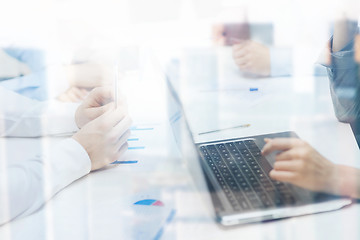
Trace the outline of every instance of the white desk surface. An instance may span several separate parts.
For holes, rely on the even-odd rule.
[[[127,87],[129,94],[128,100],[135,125],[139,127],[150,127],[154,131],[133,131],[133,137],[140,139],[137,143],[130,143],[130,146],[145,146],[145,149],[129,150],[124,159],[138,160],[138,164],[112,166],[90,174],[78,180],[60,192],[43,207],[33,214],[0,227],[0,239],[131,239],[148,224],[149,217],[142,221],[135,217],[132,208],[135,201],[147,198],[158,198],[164,203],[166,210],[175,210],[174,219],[169,223],[164,225],[162,239],[360,239],[360,209],[358,203],[342,210],[275,221],[241,226],[225,229],[216,224],[202,202],[174,141],[166,112],[166,102],[165,93],[167,89],[161,75],[154,74],[144,81],[135,82]],[[317,150],[331,160],[359,167],[359,154],[356,143],[349,126],[338,122],[333,114],[329,92],[325,91],[312,91],[296,95],[287,92],[269,93],[268,99],[279,102],[288,100],[285,105],[293,110],[289,114],[280,114],[285,107],[280,107],[273,112],[284,117],[270,125],[263,123],[256,112],[266,108],[259,105],[253,112],[255,118],[245,120],[259,119],[257,123],[261,130],[252,130],[252,133],[261,133],[269,127],[270,131],[285,130],[295,130],[300,136],[315,146]],[[12,138],[8,139],[0,139],[1,156],[10,159],[25,159],[39,152],[49,144],[53,144],[61,139],[25,139]],[[229,120],[235,114],[222,115],[216,127],[234,123]],[[219,138],[244,134],[240,130],[211,137]],[[328,89],[326,80],[319,78],[321,87]],[[266,79],[275,83],[279,81],[292,81],[292,79]],[[185,102],[187,111],[191,111],[188,98]],[[259,91],[266,88],[258,82]],[[266,102],[267,108],[276,102]],[[152,239],[154,234],[141,239]],[[220,105],[226,99],[220,96]],[[191,123],[192,127],[196,131],[196,124]],[[304,103],[309,104],[304,108]],[[267,115],[266,111],[261,115]]]

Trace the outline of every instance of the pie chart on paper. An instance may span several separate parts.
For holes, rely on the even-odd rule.
[[[134,205],[139,205],[154,206],[164,206],[164,203],[158,200],[154,199],[143,199],[145,200],[141,200],[134,203]]]

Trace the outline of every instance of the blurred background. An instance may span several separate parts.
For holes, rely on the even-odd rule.
[[[298,75],[324,73],[314,66],[332,34],[332,22],[341,15],[356,21],[358,17],[359,1],[351,0],[343,1],[329,0],[205,0],[56,0],[14,0],[10,1],[2,1],[0,19],[0,45],[4,48],[36,49],[43,52],[45,66],[91,62],[99,62],[113,65],[114,56],[122,56],[119,63],[120,67],[127,64],[124,68],[133,68],[131,61],[138,65],[138,59],[130,58],[140,52],[151,50],[160,59],[170,58],[180,49],[191,47],[206,47],[218,45],[216,31],[217,27],[229,24],[245,23],[250,25],[250,39],[262,42],[262,44],[291,49],[291,55],[293,66],[291,74]],[[300,91],[312,90],[310,85],[304,81],[298,86]],[[66,86],[52,87],[64,90]]]

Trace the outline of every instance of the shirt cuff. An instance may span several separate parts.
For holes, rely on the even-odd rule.
[[[5,135],[15,137],[32,137],[62,135],[68,135],[73,133],[78,130],[75,120],[75,113],[80,103],[63,103],[56,100],[53,100],[48,102],[36,103],[38,105],[31,109],[19,117],[19,121],[9,130],[7,131]]]
[[[48,111],[49,112],[45,112],[45,121],[44,122],[46,125],[45,129],[47,129],[46,135],[51,135],[71,133],[78,131],[79,129],[75,121],[75,115],[76,111],[80,104],[81,103],[64,103],[57,100],[50,100],[47,107]]]
[[[62,141],[58,144],[49,149],[50,151],[46,154],[44,154],[45,168],[48,168],[48,175],[50,179],[50,183],[51,184],[47,185],[51,187],[50,191],[45,191],[50,194],[47,198],[48,200],[50,198],[59,191],[70,184],[74,181],[82,177],[90,172],[91,168],[91,162],[89,157],[82,145],[72,138],[67,139]]]
[[[284,48],[270,47],[270,56],[271,72],[271,76],[273,77],[284,76],[288,76],[292,74],[292,68],[293,70],[292,61],[292,53],[291,49],[287,48]]]
[[[333,39],[332,37],[329,41],[331,56],[331,62],[329,66],[323,65],[331,70],[340,69],[338,70],[345,69],[351,69],[355,68],[357,64],[356,63],[354,59],[354,40],[353,40],[347,44],[344,48],[339,51],[335,52],[332,51],[332,47]]]

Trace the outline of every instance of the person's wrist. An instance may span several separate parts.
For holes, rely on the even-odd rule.
[[[354,198],[358,198],[360,197],[359,192],[358,182],[359,174],[359,170],[354,168],[343,165],[336,165],[336,179],[334,179],[334,183],[337,187],[336,195],[337,194],[343,196]]]
[[[338,164],[330,163],[331,164],[329,168],[330,169],[328,175],[326,183],[327,188],[326,192],[333,194],[339,195],[343,195],[342,190],[342,184],[341,177],[339,177],[340,173],[340,167]]]
[[[84,121],[82,120],[82,116],[80,115],[83,115],[83,110],[81,106],[79,106],[76,111],[75,114],[75,122],[78,128],[81,129],[84,125]]]

